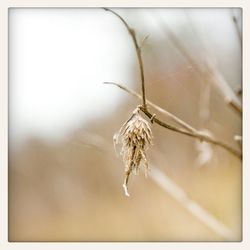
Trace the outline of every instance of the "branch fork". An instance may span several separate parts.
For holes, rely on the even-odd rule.
[[[151,144],[152,136],[151,128],[145,119],[141,117],[138,111],[141,110],[150,120],[152,124],[154,122],[165,128],[185,135],[190,136],[209,143],[220,146],[241,159],[243,154],[225,143],[215,139],[211,136],[205,134],[197,130],[179,118],[149,101],[146,101],[144,72],[141,52],[141,48],[138,44],[136,37],[136,33],[121,16],[112,10],[107,8],[103,9],[110,12],[119,18],[126,28],[132,39],[136,52],[139,65],[141,80],[141,96],[135,92],[120,84],[111,82],[103,82],[106,84],[113,84],[142,100],[142,105],[139,105],[134,111],[132,115],[124,124],[121,128],[118,135],[122,136],[123,150],[122,148],[123,159],[126,166],[123,186],[126,196],[129,196],[127,185],[131,172],[138,173],[140,164],[142,160],[144,161],[145,169],[147,173],[148,166],[145,151],[147,145],[143,144]],[[147,107],[147,103],[148,103],[159,111],[167,116],[179,124],[181,128],[170,125],[156,118],[156,114],[152,114]],[[140,126],[140,134],[137,134],[138,126]]]

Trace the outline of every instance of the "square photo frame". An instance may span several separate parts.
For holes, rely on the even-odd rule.
[[[0,218],[2,222],[0,244],[0,249],[10,249],[14,248],[19,249],[83,249],[81,248],[95,249],[100,247],[110,249],[145,249],[165,249],[167,248],[176,249],[247,249],[250,247],[249,236],[249,226],[247,222],[250,218],[249,213],[249,187],[248,180],[250,173],[247,167],[249,162],[249,155],[246,153],[249,146],[249,133],[247,129],[249,113],[248,103],[249,97],[249,88],[247,84],[250,80],[249,73],[246,71],[250,63],[248,58],[250,41],[249,37],[250,9],[250,5],[245,1],[223,1],[218,4],[217,1],[183,1],[177,3],[173,1],[100,1],[72,1],[66,0],[56,1],[42,1],[40,0],[31,2],[24,0],[19,1],[1,1],[1,46],[0,50],[1,58],[1,113],[1,134],[0,138],[1,146],[1,214]],[[9,82],[11,78],[10,74],[9,33],[9,17],[11,9],[26,8],[49,8],[60,9],[101,8],[106,7],[115,10],[115,8],[219,8],[240,8],[242,11],[242,62],[242,105],[243,109],[242,116],[242,136],[243,134],[242,150],[242,236],[236,240],[232,240],[202,241],[164,241],[121,241],[116,242],[101,240],[90,240],[85,242],[77,240],[68,241],[54,240],[43,241],[35,240],[11,240],[9,235],[10,231],[9,228],[10,218],[9,201],[10,180],[8,177],[10,173],[9,168],[10,160],[9,156],[10,142],[10,109],[9,105],[11,100]],[[171,190],[177,195],[173,197],[184,206],[189,213],[194,214],[211,228],[220,228],[219,231],[226,234],[228,233],[225,228],[218,226],[218,221],[211,217],[199,206],[191,199],[183,194],[181,189],[166,178],[159,186],[163,189]],[[154,114],[148,114],[152,121],[157,122],[157,115],[154,119]],[[155,178],[164,179],[164,176],[156,176],[160,173],[155,172]],[[170,184],[165,186],[164,181]],[[209,222],[205,222],[207,217]],[[145,41],[142,37],[141,41]]]

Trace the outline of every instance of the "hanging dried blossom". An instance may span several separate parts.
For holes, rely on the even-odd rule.
[[[125,195],[129,196],[127,185],[128,183],[129,177],[131,173],[135,175],[139,174],[140,166],[144,166],[145,175],[146,177],[149,169],[148,162],[146,156],[146,151],[151,144],[152,146],[152,132],[150,123],[141,116],[139,112],[140,108],[136,108],[133,113],[131,117],[124,123],[118,133],[114,135],[114,141],[115,145],[121,142],[122,148],[120,153],[123,157],[123,159],[125,166],[125,177],[123,186],[125,191]]]

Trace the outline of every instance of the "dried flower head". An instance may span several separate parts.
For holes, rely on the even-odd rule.
[[[145,175],[146,177],[148,172],[149,168],[146,156],[146,151],[149,145],[152,145],[152,134],[151,127],[150,123],[145,120],[139,113],[139,108],[136,108],[133,113],[131,117],[125,122],[117,134],[114,135],[114,144],[122,143],[121,155],[123,156],[123,160],[125,164],[125,178],[123,186],[125,191],[125,195],[129,196],[127,186],[130,174],[138,175],[141,165],[144,166]]]

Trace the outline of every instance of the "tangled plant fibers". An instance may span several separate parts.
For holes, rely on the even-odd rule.
[[[129,196],[127,185],[128,183],[129,177],[131,173],[135,175],[139,174],[140,166],[144,166],[145,175],[146,177],[148,172],[149,168],[146,156],[146,151],[151,144],[152,146],[152,132],[150,123],[145,120],[139,113],[140,109],[136,108],[133,113],[131,117],[124,123],[118,133],[114,135],[114,145],[121,143],[122,147],[120,154],[123,156],[123,160],[125,165],[125,177],[123,185],[126,195]]]

